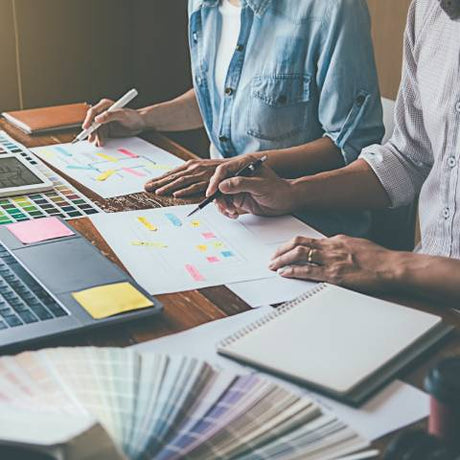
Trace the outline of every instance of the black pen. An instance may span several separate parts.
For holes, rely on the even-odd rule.
[[[267,160],[267,156],[264,156],[247,165],[236,173],[233,177],[250,177],[254,175],[259,167]],[[200,210],[201,210],[216,199],[222,195],[222,191],[218,190],[216,192],[207,198],[203,201],[190,213],[189,213],[187,217],[191,216]]]

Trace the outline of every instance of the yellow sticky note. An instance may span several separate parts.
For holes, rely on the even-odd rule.
[[[104,181],[114,174],[116,172],[113,170],[108,170],[98,176],[96,179],[99,181]]]
[[[224,243],[220,242],[216,242],[212,245],[216,248],[219,249],[224,248],[225,244],[224,246]]]
[[[199,245],[198,244],[197,249],[202,252],[206,252],[208,248],[207,245]]]
[[[158,229],[159,228],[150,222],[144,217],[139,217],[136,219],[148,229],[148,230],[153,231],[157,231]]]
[[[146,308],[153,306],[152,302],[128,282],[124,282],[107,285],[92,288],[71,294],[77,302],[95,319],[101,319],[113,316],[119,314]]]
[[[194,221],[191,221],[190,225],[194,228],[196,228],[200,227],[201,223],[201,222],[197,220],[192,220]]]
[[[118,162],[118,159],[109,155],[101,153],[97,153],[96,155],[103,159],[108,161],[111,162]]]

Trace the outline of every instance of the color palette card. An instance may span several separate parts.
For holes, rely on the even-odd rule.
[[[0,198],[0,225],[51,216],[61,217],[65,219],[72,219],[86,217],[103,211],[100,208],[81,194],[70,184],[56,174],[49,168],[30,154],[27,148],[15,141],[3,131],[0,131],[0,154],[5,153],[14,153],[20,155],[49,179],[54,184],[54,189],[44,193],[38,193],[8,198]]]
[[[63,173],[82,184],[104,198],[108,198],[142,192],[145,184],[149,179],[161,176],[174,168],[183,164],[183,160],[139,138],[118,139],[108,140],[104,147],[97,147],[87,141],[71,144],[53,145],[31,149],[36,155]]]
[[[309,397],[293,393],[288,389],[254,374],[241,375],[215,368],[203,361],[179,355],[143,354],[127,349],[82,347],[84,348],[61,348],[22,353],[16,356],[0,358],[0,413],[17,407],[27,423],[27,410],[34,414],[51,412],[66,416],[88,414],[98,421],[127,458],[167,460],[187,458],[192,459],[310,459],[325,460],[339,457],[366,447],[368,443],[349,427],[332,414],[326,412]],[[93,442],[104,442],[104,437],[94,435]],[[80,458],[78,452],[74,452],[74,458]]]
[[[249,225],[245,225],[244,220],[233,221],[220,214],[214,206],[209,206],[190,218],[186,217],[195,206],[191,205],[96,215],[90,219],[137,282],[153,295],[183,291],[234,282],[277,277],[276,273],[267,269],[273,250],[271,233],[265,239],[260,233],[254,233]],[[276,227],[278,219],[270,219],[265,223]]]

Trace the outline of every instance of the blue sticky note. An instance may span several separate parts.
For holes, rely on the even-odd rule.
[[[223,257],[230,258],[228,257],[232,257],[235,255],[230,251],[222,251],[221,253]]]

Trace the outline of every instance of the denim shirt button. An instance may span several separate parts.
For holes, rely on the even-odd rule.
[[[457,162],[455,157],[452,156],[448,158],[448,163],[449,167],[453,168],[454,167],[456,166]]]
[[[450,210],[447,206],[446,208],[444,208],[443,212],[443,216],[446,220],[447,219],[450,217]]]
[[[282,104],[286,104],[287,100],[287,96],[285,95],[280,95],[278,98],[278,103]]]
[[[223,143],[227,142],[228,140],[229,139],[225,136],[223,135],[219,137],[219,141]]]
[[[458,102],[457,103],[455,107],[456,111],[460,113],[460,101]]]
[[[192,36],[193,38],[193,42],[196,43],[198,42],[198,36],[197,32],[193,32]]]
[[[365,100],[365,96],[363,95],[361,95],[356,98],[356,103],[358,107],[360,107],[364,104]]]
[[[225,93],[228,97],[229,96],[233,95],[234,91],[233,88],[228,87],[225,89]]]
[[[236,47],[236,49],[238,52],[242,52],[244,49],[244,45],[240,44],[239,43]]]

